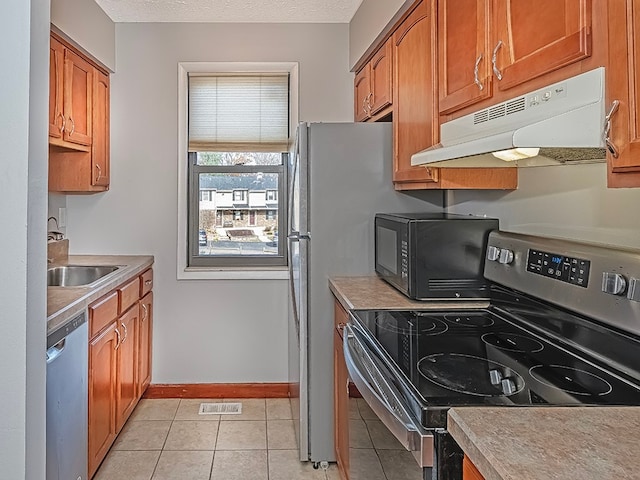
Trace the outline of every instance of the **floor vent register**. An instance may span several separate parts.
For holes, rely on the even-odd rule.
[[[199,415],[208,415],[213,414],[217,415],[234,414],[242,414],[242,403],[201,403],[199,410]]]

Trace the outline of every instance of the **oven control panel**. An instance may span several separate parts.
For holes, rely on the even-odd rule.
[[[534,249],[529,249],[526,267],[527,271],[547,277],[552,278],[568,283],[580,286],[586,288],[588,284],[590,266],[591,262],[587,260]]]
[[[640,250],[601,244],[580,242],[563,239],[498,231],[494,231],[489,234],[484,269],[485,278],[495,283],[527,294],[640,336]]]

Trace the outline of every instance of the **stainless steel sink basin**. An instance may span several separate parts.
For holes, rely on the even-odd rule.
[[[49,268],[47,272],[47,286],[60,286],[64,287],[77,286],[84,286],[92,284],[103,279],[120,268],[120,266],[82,266],[71,265],[67,266],[61,266]]]

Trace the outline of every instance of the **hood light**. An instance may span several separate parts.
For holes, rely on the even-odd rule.
[[[514,149],[504,150],[502,151],[492,152],[492,155],[502,160],[507,161],[514,161],[537,156],[539,153],[540,148],[516,148]]]

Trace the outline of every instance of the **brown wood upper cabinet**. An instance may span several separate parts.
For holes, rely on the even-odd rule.
[[[392,86],[393,82],[392,77],[392,64],[393,48],[390,40],[383,44],[372,58],[356,75],[354,81],[355,95],[354,116],[356,121],[365,121],[377,115],[392,104],[393,93]]]
[[[52,32],[50,39],[49,153],[49,190],[63,192],[98,192],[107,190],[109,185],[109,121],[109,77],[108,72],[94,63],[62,38]]]
[[[543,0],[532,2],[521,0],[438,0],[440,98],[439,111],[443,114],[448,114],[491,97],[498,103],[513,96],[505,91],[589,57],[592,49],[592,0]],[[547,79],[549,84],[577,73],[572,72]]]
[[[61,43],[56,37],[51,37],[50,48],[50,96],[49,121],[50,143],[72,149],[79,149],[85,151],[92,143],[92,107],[93,75],[94,69],[92,65],[69,48]]]
[[[640,102],[638,97],[640,93],[640,46],[637,41],[640,35],[640,0],[608,1],[609,43],[609,66],[607,73],[606,84],[611,120],[608,137],[610,142],[607,153],[608,167],[608,187],[640,187]]]
[[[438,143],[439,129],[437,104],[435,40],[435,2],[425,0],[420,2],[404,21],[399,25],[391,38],[393,43],[394,92],[393,119],[394,147],[393,181],[397,189],[417,189],[430,188],[428,184],[438,182],[438,169],[411,165],[411,155]]]

